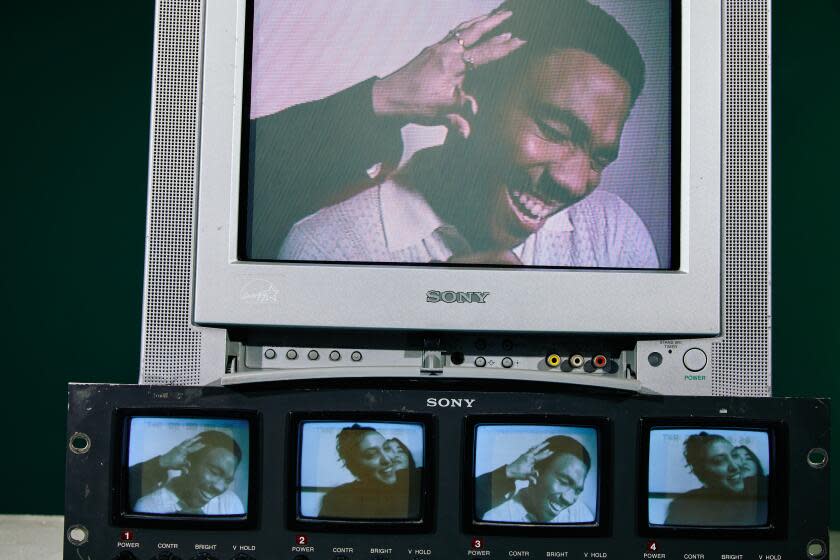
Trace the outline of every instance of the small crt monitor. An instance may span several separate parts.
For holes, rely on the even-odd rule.
[[[522,528],[531,527],[538,529],[598,527],[599,508],[602,455],[600,451],[598,426],[590,425],[531,424],[487,424],[478,422],[473,428],[473,468],[468,483],[472,491],[472,525]]]
[[[297,510],[293,518],[310,526],[320,524],[336,526],[345,523],[361,528],[366,524],[421,526],[428,521],[426,501],[429,494],[428,469],[423,469],[429,462],[428,430],[425,422],[406,420],[385,421],[381,419],[359,417],[346,420],[305,419],[298,423],[298,449],[299,465],[296,480]]]
[[[776,468],[772,460],[772,431],[768,429],[746,429],[718,426],[677,428],[653,427],[649,432],[649,450],[647,484],[647,517],[650,528],[728,529],[768,527],[770,523],[770,501],[769,492]]]
[[[125,432],[122,467],[121,511],[124,517],[165,521],[192,519],[192,520],[241,521],[248,519],[251,470],[251,423],[246,418],[161,416],[129,416],[125,418]]]

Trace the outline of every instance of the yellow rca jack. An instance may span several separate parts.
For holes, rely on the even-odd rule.
[[[546,363],[548,366],[553,368],[559,366],[561,362],[561,357],[556,353],[551,353],[546,358]]]
[[[607,364],[608,361],[605,355],[596,355],[592,360],[593,365],[597,368],[604,368]]]
[[[579,354],[574,354],[569,359],[569,364],[574,368],[578,368],[583,366],[585,360],[583,356]]]

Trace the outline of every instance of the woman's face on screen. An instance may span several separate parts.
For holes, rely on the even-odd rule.
[[[395,470],[405,469],[409,468],[409,458],[407,449],[405,447],[400,441],[395,438],[391,438],[386,441],[383,446],[385,452],[389,454],[394,464]]]
[[[361,439],[359,446],[359,457],[357,465],[358,477],[363,480],[374,480],[390,486],[395,483],[397,466],[383,436],[377,432],[370,432]]]
[[[738,447],[733,450],[732,454],[734,459],[738,464],[743,478],[747,478],[757,476],[758,472],[758,466],[750,451],[743,447]]]
[[[701,480],[709,487],[738,493],[744,491],[744,480],[739,464],[733,456],[733,446],[727,440],[715,440],[706,447],[706,455],[703,462]]]

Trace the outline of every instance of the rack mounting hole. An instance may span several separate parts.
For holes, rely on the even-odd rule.
[[[807,461],[809,466],[815,469],[820,469],[825,467],[828,463],[828,454],[826,450],[822,448],[813,448],[808,452],[807,457]]]
[[[86,527],[79,525],[75,525],[68,528],[67,533],[67,538],[70,543],[76,546],[80,546],[84,544],[88,541],[89,533]]]
[[[819,539],[813,539],[808,543],[807,547],[807,551],[808,557],[815,560],[819,560],[825,558],[827,552],[825,543]]]
[[[76,454],[85,454],[91,449],[91,439],[86,433],[76,432],[71,437],[69,443],[69,449]]]

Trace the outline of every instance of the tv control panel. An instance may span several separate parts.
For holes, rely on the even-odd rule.
[[[229,385],[258,382],[329,378],[338,376],[359,377],[389,376],[398,371],[400,376],[413,378],[492,379],[568,384],[652,393],[702,396],[712,394],[712,340],[623,340],[618,338],[488,334],[377,335],[377,345],[373,348],[368,337],[338,333],[334,336],[313,338],[299,334],[258,336],[229,344],[227,373],[222,379],[222,384]],[[334,343],[331,347],[322,345],[326,337]]]

